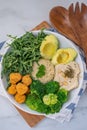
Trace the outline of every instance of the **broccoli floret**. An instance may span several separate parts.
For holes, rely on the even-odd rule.
[[[59,83],[55,81],[51,81],[45,84],[43,84],[39,81],[38,80],[34,80],[30,86],[31,93],[28,95],[27,96],[26,100],[25,102],[27,106],[31,109],[41,113],[45,113],[47,114],[59,112],[64,102],[65,103],[67,101],[68,97],[68,91],[62,88],[60,89]]]
[[[49,94],[44,96],[43,99],[44,104],[48,105],[52,105],[57,103],[57,95],[52,93]]]
[[[25,102],[28,107],[33,110],[37,110],[40,103],[42,103],[41,99],[39,98],[38,97],[36,94],[29,94],[29,96],[28,94]]]
[[[58,98],[57,95],[52,93],[52,94],[45,95],[43,98],[43,100],[44,104],[48,105],[49,111],[49,113],[52,113],[59,112],[62,106],[61,102],[56,98]]]
[[[68,99],[68,91],[63,88],[62,88],[58,91],[57,96],[58,94],[58,99],[62,104],[66,102]]]
[[[49,113],[54,113],[59,112],[62,106],[61,102],[58,100],[56,104],[50,106],[51,112]]]
[[[39,104],[37,111],[43,113],[49,114],[51,110],[50,111],[50,107],[49,107],[45,104],[43,102]]]
[[[45,95],[46,91],[46,89],[44,85],[45,84],[42,84],[39,80],[35,80],[35,82],[34,80],[30,86],[30,90],[32,94],[34,93],[40,97],[41,98]]]
[[[28,107],[33,110],[35,110],[39,112],[48,114],[50,109],[49,109],[47,105],[45,105],[39,97],[35,94],[29,94],[26,99],[26,102],[25,102]]]
[[[49,82],[45,84],[46,89],[46,93],[49,94],[50,93],[54,93],[58,91],[60,87],[59,83],[56,81],[49,81]]]
[[[52,99],[50,104],[48,105],[44,104],[44,102],[37,96],[39,95],[34,94],[31,94],[27,95],[27,97],[25,103],[29,108],[38,112],[49,114],[52,113],[59,112],[59,111],[61,108],[61,103],[57,100],[57,96],[54,94],[47,94],[50,95],[50,96]],[[54,95],[55,99],[54,101],[53,97]]]

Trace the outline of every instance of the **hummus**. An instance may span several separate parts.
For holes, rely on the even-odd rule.
[[[79,82],[80,68],[78,64],[78,62],[77,64],[74,60],[73,62],[71,62],[67,64],[60,64],[55,66],[55,73],[54,80],[59,82],[61,87],[64,88],[69,91],[73,89],[78,87],[79,86]]]
[[[38,65],[35,61],[33,65],[32,77],[36,80],[38,80],[43,83],[46,83],[52,80],[53,80],[54,76],[55,71],[54,73],[54,67],[52,63],[51,62],[51,61],[45,59],[41,59],[38,61],[39,65],[44,65],[46,69],[46,71],[44,76],[40,78],[37,78],[36,75],[38,71]]]

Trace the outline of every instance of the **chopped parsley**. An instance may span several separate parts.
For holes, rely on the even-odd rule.
[[[45,66],[41,64],[38,69],[38,72],[36,73],[36,77],[39,78],[43,77],[45,74],[45,70],[46,70]]]

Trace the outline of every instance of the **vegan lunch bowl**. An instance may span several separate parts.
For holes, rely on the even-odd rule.
[[[3,90],[10,101],[16,106],[22,110],[29,113],[40,115],[44,115],[53,114],[57,113],[68,105],[74,100],[82,85],[83,81],[83,75],[84,71],[83,68],[83,64],[78,50],[72,41],[69,40],[60,34],[53,32],[44,30],[40,30],[38,31],[26,32],[26,33],[19,37],[14,37],[10,35],[9,34],[10,39],[8,42],[7,40],[1,50],[2,54],[2,59],[0,65],[0,80],[1,86]]]

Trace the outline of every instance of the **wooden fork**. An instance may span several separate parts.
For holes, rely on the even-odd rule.
[[[76,36],[78,37],[79,41],[79,46],[84,50],[86,57],[86,62],[87,60],[87,6],[86,5],[82,3],[81,5],[81,9],[80,7],[78,1],[75,6],[75,10],[74,7],[73,3],[70,5],[69,10],[69,18],[73,28],[73,30]]]

